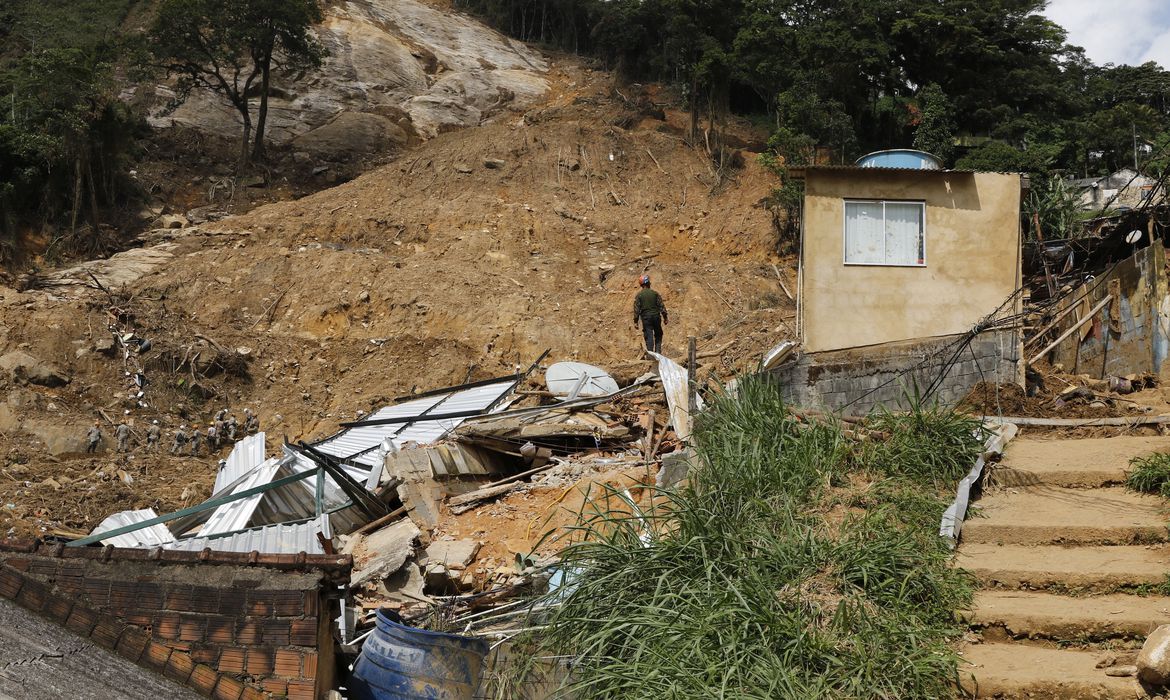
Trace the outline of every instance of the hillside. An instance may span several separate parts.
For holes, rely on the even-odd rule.
[[[773,183],[748,152],[742,168],[717,177],[705,157],[680,139],[684,114],[630,106],[667,100],[648,87],[642,96],[612,92],[612,76],[584,68],[572,59],[550,60],[547,98],[527,111],[508,112],[478,127],[446,132],[404,151],[389,164],[339,187],[197,228],[153,232],[142,249],[28,281],[28,290],[0,289],[0,356],[18,350],[55,367],[70,383],[52,388],[5,377],[6,403],[0,406],[0,449],[7,459],[0,473],[0,527],[16,534],[57,529],[87,530],[112,510],[134,507],[176,508],[207,496],[215,468],[215,457],[81,455],[86,424],[99,419],[112,449],[110,421],[124,412],[138,435],[155,418],[164,426],[164,452],[180,422],[205,426],[217,409],[253,407],[272,444],[335,431],[337,423],[404,393],[512,372],[550,347],[553,359],[592,361],[628,379],[647,370],[629,312],[638,274],[649,272],[671,311],[664,350],[682,358],[687,335],[698,336],[703,375],[727,376],[756,362],[764,349],[789,335],[793,306],[776,281],[777,270],[794,289],[793,267],[777,257],[771,215],[760,205]],[[152,348],[138,358],[148,379],[144,408],[127,397],[127,361],[110,348],[109,323],[151,340]]]

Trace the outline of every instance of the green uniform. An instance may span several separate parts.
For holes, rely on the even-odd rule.
[[[635,322],[642,320],[650,320],[655,321],[669,316],[660,295],[653,289],[646,287],[639,291],[634,300],[634,310]]]

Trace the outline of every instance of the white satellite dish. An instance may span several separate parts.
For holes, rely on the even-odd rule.
[[[1140,240],[1142,236],[1142,232],[1139,230],[1135,230],[1126,235],[1126,242],[1130,244],[1136,244]]]
[[[554,395],[563,396],[570,400],[580,397],[593,397],[606,396],[618,391],[619,387],[615,380],[603,370],[591,365],[575,362],[559,362],[550,366],[546,372],[545,379],[548,388]]]

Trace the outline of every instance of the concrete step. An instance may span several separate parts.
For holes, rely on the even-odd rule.
[[[1170,569],[1170,549],[1163,545],[1133,546],[1035,546],[968,543],[960,547],[956,560],[957,565],[971,572],[983,586],[1013,589],[1064,589],[1077,591],[1107,593],[1126,587],[1151,586],[1163,583]]]
[[[1094,487],[1123,483],[1131,458],[1162,452],[1170,452],[1170,437],[1114,437],[1076,440],[1045,440],[1021,438],[1009,443],[1004,459],[992,470],[992,483],[1010,486],[1042,484],[1070,487]]]
[[[967,622],[977,628],[1001,627],[1011,636],[1060,641],[1092,642],[1123,638],[1142,640],[1159,625],[1170,623],[1170,597],[1117,594],[1082,597],[1070,597],[1034,591],[1005,591],[989,590],[976,593],[972,611],[963,612]]]
[[[1106,676],[1104,669],[1095,668],[1101,652],[1056,649],[1016,644],[993,644],[966,645],[960,652],[966,661],[959,668],[961,686],[974,698],[1001,698],[1005,700],[1133,700],[1148,697],[1135,679]]]
[[[977,514],[965,522],[962,531],[962,542],[1038,545],[1043,544],[1146,544],[1170,540],[1170,510],[1162,498],[1132,492],[1123,487],[1079,489],[1043,485],[1011,488],[996,488],[976,502]]]

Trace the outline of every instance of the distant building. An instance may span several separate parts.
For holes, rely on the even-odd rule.
[[[1081,207],[1086,210],[1096,210],[1125,207],[1135,208],[1140,206],[1150,197],[1157,180],[1142,175],[1132,168],[1123,168],[1107,176],[1069,180],[1068,185],[1079,198]]]
[[[795,174],[805,180],[800,259],[798,331],[802,354],[775,371],[792,403],[864,414],[876,406],[897,404],[907,391],[932,389],[932,398],[948,404],[958,403],[977,382],[1020,383],[1020,336],[1015,323],[987,324],[989,317],[1009,318],[1021,311],[1020,209],[1023,179],[1019,174],[942,170],[925,158],[919,167],[886,157],[847,167],[810,166]]]

